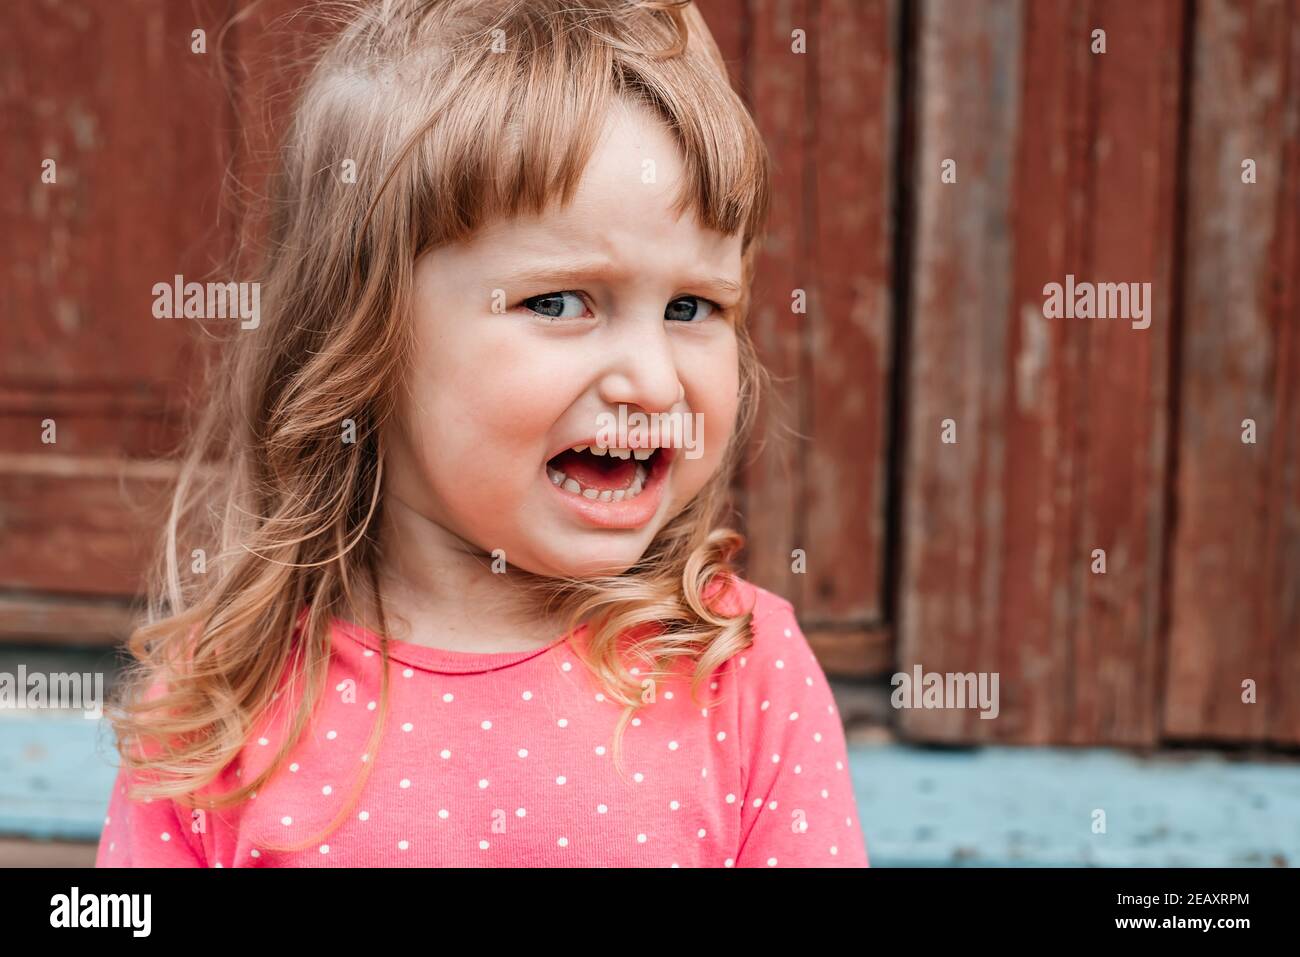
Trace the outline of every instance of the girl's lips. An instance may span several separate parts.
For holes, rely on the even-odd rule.
[[[650,468],[641,492],[633,498],[607,502],[566,491],[553,483],[548,474],[545,462],[541,468],[541,479],[578,517],[593,526],[614,529],[627,529],[638,528],[648,523],[657,512],[662,501],[668,471],[673,459],[674,449],[661,449],[649,462]]]

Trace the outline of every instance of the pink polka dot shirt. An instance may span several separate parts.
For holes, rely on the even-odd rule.
[[[379,638],[354,624],[335,622],[326,695],[287,762],[255,795],[236,808],[191,811],[165,798],[131,801],[127,772],[118,771],[97,853],[98,867],[421,866],[484,867],[863,867],[869,865],[851,782],[843,727],[827,681],[787,601],[739,580],[725,598],[753,604],[752,645],[716,669],[693,702],[689,688],[693,665],[661,683],[624,732],[622,777],[614,766],[613,733],[623,706],[606,697],[565,638],[532,650],[501,653],[467,653],[390,640],[390,708],[376,753],[366,753],[379,701]],[[254,730],[240,755],[214,784],[220,792],[267,768],[285,734],[291,709],[274,709]],[[365,761],[373,761],[370,777],[342,823],[303,851],[277,852],[258,845],[260,840],[288,844],[318,834],[342,808]]]

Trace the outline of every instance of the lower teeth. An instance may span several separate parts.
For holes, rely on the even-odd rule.
[[[615,502],[633,498],[641,493],[648,475],[646,468],[642,464],[638,464],[632,485],[626,489],[613,490],[583,487],[575,480],[548,465],[547,473],[552,483],[563,490],[588,499],[606,502]]]

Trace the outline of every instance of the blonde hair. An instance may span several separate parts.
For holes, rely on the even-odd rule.
[[[587,634],[577,655],[624,710],[616,728],[615,759],[623,731],[641,704],[642,682],[668,677],[672,665],[695,662],[692,697],[713,670],[749,645],[749,610],[719,608],[709,596],[729,580],[742,536],[722,526],[732,474],[751,427],[764,375],[745,327],[756,244],[767,218],[771,172],[766,149],[697,10],[686,0],[356,0],[324,7],[336,29],[307,78],[283,142],[270,201],[267,244],[261,267],[262,321],[257,333],[238,333],[225,351],[178,473],[147,622],[132,634],[125,692],[110,713],[123,761],[146,782],[134,795],[165,796],[189,807],[238,755],[254,723],[286,687],[303,691],[288,734],[267,770],[201,803],[212,809],[241,803],[277,771],[297,743],[325,687],[331,620],[374,606],[382,646],[381,701],[367,754],[375,754],[387,714],[389,661],[378,570],[384,460],[380,428],[392,414],[409,355],[412,272],[422,252],[469,237],[489,217],[541,210],[573,196],[609,110],[621,99],[649,106],[671,131],[685,159],[677,211],[692,210],[704,227],[743,237],[744,297],[737,312],[741,393],[736,426],[722,465],[698,495],[659,532],[637,565],[620,576],[560,580],[517,573],[529,595]],[[217,552],[203,575],[183,573],[177,558],[196,548]],[[633,677],[622,667],[620,637],[652,666]],[[368,777],[370,760],[326,834],[344,819]],[[336,172],[348,158],[365,174],[346,184]],[[356,422],[356,442],[338,440],[344,419]],[[268,850],[310,847],[320,835],[293,845],[258,844]],[[147,754],[130,745],[157,742]]]

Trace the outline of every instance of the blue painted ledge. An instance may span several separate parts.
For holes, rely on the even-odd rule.
[[[872,863],[876,866],[1294,866],[1300,863],[1300,762],[1230,762],[1212,752],[1139,758],[1106,749],[986,748],[953,751],[892,745],[851,745],[851,771]],[[0,716],[0,834],[87,841],[97,841],[117,767],[108,724],[72,715],[9,712]],[[1105,810],[1106,833],[1093,833],[1093,812]]]

